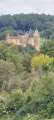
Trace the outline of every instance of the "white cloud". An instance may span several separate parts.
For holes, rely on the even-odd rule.
[[[54,0],[0,0],[0,14],[10,14],[23,13],[39,13],[52,14],[54,15]]]

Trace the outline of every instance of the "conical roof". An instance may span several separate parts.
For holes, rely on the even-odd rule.
[[[31,28],[30,29],[28,36],[28,37],[32,37],[33,36],[33,32]]]
[[[40,36],[38,30],[36,29],[34,33],[34,36]]]

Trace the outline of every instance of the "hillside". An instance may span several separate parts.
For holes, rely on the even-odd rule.
[[[0,16],[0,120],[54,120],[54,16],[50,15],[40,14],[42,15],[36,14],[20,14],[10,15],[11,14],[7,15]],[[37,50],[38,36],[32,34],[32,38],[33,43],[37,44],[36,47],[29,43],[29,39],[31,43],[30,34],[28,34],[32,32],[30,30],[31,27],[34,34],[35,29],[37,33],[37,27],[40,34],[39,36],[40,38],[40,50]],[[19,43],[21,42],[21,44],[13,44],[13,39],[10,38],[14,38],[14,43],[15,41],[16,43],[19,37],[21,36],[20,42]],[[22,45],[21,45],[23,40],[28,40],[28,41],[24,42],[27,43],[25,47]],[[8,38],[8,42],[5,42],[6,34],[9,33]],[[29,37],[25,37],[28,39],[23,39],[25,35],[26,31]],[[35,41],[36,39],[36,43]]]
[[[39,120],[50,119],[54,118],[54,41],[46,41],[41,48],[41,50],[37,52],[34,47],[30,46],[32,45],[27,45],[25,48],[21,46],[19,46],[8,44],[4,44],[0,43],[0,119],[3,120],[10,120],[8,119],[15,120],[35,120]]]
[[[40,14],[42,15],[36,14],[16,14],[12,15],[8,14],[10,15],[4,15],[0,16],[0,40],[5,39],[7,33],[9,33],[11,35],[17,36],[19,34],[24,34],[25,32],[30,30],[30,27],[32,30],[36,30],[34,29],[38,28],[38,30],[40,33],[41,38],[50,39],[52,39],[53,41],[54,37],[54,16],[50,15]]]

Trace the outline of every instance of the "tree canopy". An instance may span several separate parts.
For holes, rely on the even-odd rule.
[[[10,15],[4,15],[0,16],[0,40],[5,39],[6,34],[9,33],[10,35],[14,35],[23,34],[25,32],[30,30],[30,28],[33,30],[35,30],[37,27],[39,31],[42,38],[43,37],[48,39],[52,39],[53,41],[54,37],[54,16],[50,15],[40,14],[42,15],[36,14],[16,14],[12,15],[8,14]]]

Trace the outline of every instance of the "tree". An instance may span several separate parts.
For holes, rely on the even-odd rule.
[[[0,60],[0,90],[3,89],[7,90],[8,88],[8,83],[11,79],[12,81],[16,73],[15,65],[11,62],[6,61],[2,60]]]
[[[47,70],[46,71],[51,69],[51,67],[52,59],[47,55],[41,54],[38,56],[33,57],[31,61],[31,65],[32,69],[37,70],[38,68],[42,68],[43,70]]]
[[[5,49],[6,49],[5,45],[1,43],[0,46],[0,59],[6,60]]]
[[[16,67],[17,72],[22,72],[24,68],[23,67],[23,63],[22,65],[23,58],[21,54],[19,54],[18,50],[18,46],[16,45],[11,45],[13,46],[9,46],[6,52],[6,60],[9,61],[13,62]]]
[[[22,61],[24,68],[24,70],[30,72],[31,70],[31,57],[28,53],[26,54],[25,54],[23,58],[23,63]]]
[[[13,111],[11,112],[18,110],[19,110],[19,108],[23,106],[24,100],[24,95],[22,91],[23,90],[18,89],[20,90],[14,90],[11,92],[9,100],[7,102],[7,106],[6,107],[8,111]]]
[[[0,16],[0,40],[4,39],[5,36],[7,31],[9,30],[9,32],[10,32],[15,35],[17,35],[17,33],[21,34],[22,32],[22,35],[25,31],[29,31],[29,30],[31,27],[33,31],[34,30],[36,29],[36,26],[41,33],[42,31],[41,36],[43,37],[44,35],[45,38],[49,38],[54,39],[53,35],[54,37],[53,33],[54,35],[54,16],[42,14],[41,15],[37,14],[14,14],[16,15],[11,16],[13,15],[4,15]],[[17,31],[15,32],[11,30],[13,30]],[[10,27],[10,30],[9,29]]]
[[[46,54],[50,56],[50,57],[54,57],[54,41],[49,40],[45,42],[44,42],[42,46],[41,45],[40,53]]]

